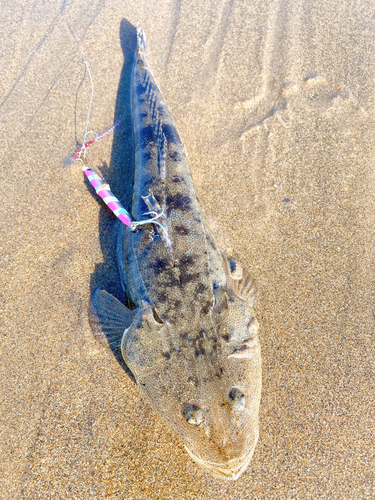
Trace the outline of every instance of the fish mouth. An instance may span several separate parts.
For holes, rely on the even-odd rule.
[[[185,447],[187,451],[193,460],[199,465],[204,468],[208,470],[214,475],[222,479],[233,480],[238,479],[248,466],[252,458],[256,444],[257,440],[256,441],[250,450],[244,455],[239,458],[233,459],[225,463],[216,463],[204,460],[200,458],[195,455],[186,447]]]

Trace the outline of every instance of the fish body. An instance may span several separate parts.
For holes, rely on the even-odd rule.
[[[253,313],[254,287],[248,274],[241,266],[218,249],[199,205],[190,174],[185,149],[147,63],[145,53],[144,32],[139,28],[137,35],[137,47],[132,79],[132,107],[135,155],[135,175],[131,214],[134,222],[131,227],[121,225],[117,251],[119,271],[124,290],[135,309],[130,310],[106,292],[98,291],[94,294],[93,305],[108,341],[112,346],[119,345],[125,362],[133,374],[139,387],[157,414],[183,441],[188,452],[196,462],[220,477],[235,479],[247,468],[258,439],[258,417],[261,387],[261,362],[257,322]]]

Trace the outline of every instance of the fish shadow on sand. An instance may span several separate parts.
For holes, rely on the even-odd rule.
[[[99,170],[104,179],[111,187],[113,192],[118,198],[126,209],[130,211],[132,193],[134,177],[134,163],[133,130],[131,107],[131,81],[137,38],[137,32],[135,27],[123,18],[120,27],[120,40],[123,52],[124,58],[117,94],[113,124],[121,121],[121,126],[114,131],[113,141],[110,165],[103,164]],[[122,224],[103,202],[98,200],[101,207],[99,214],[99,231],[100,243],[104,261],[96,266],[90,281],[91,298],[98,288],[106,290],[122,302],[126,304],[127,299],[124,295],[118,273],[116,249],[117,237],[120,224]],[[96,338],[104,337],[99,322],[90,304],[89,309],[90,326]],[[133,378],[132,374],[125,364],[119,349],[114,349],[109,346],[117,360],[129,375]],[[92,195],[96,196],[95,192],[87,180],[85,179],[87,187]]]

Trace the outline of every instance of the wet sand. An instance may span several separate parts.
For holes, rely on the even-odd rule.
[[[136,2],[74,0],[57,5],[6,0],[1,11],[1,102],[0,135],[2,203],[1,226],[0,498],[7,499],[237,499],[363,499],[375,496],[374,422],[375,418],[374,255],[375,189],[374,156],[375,6],[370,2],[344,4],[338,1],[191,1],[140,0]],[[87,155],[91,166],[99,170],[126,205],[131,183],[132,154],[129,83],[135,40],[134,26],[143,26],[147,35],[149,62],[186,147],[195,184],[218,242],[250,270],[258,285],[257,315],[260,325],[263,367],[263,387],[260,418],[260,439],[247,472],[237,482],[223,482],[194,465],[180,441],[160,423],[118,361],[93,339],[87,313],[90,294],[98,285],[121,298],[114,255],[117,221],[90,192],[79,165],[65,163],[84,133],[91,88],[83,60],[87,59],[95,86],[89,129],[102,132],[120,118],[124,123],[114,134],[98,142]]]

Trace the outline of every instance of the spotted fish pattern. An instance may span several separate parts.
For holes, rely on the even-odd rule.
[[[138,28],[135,59],[132,77],[132,108],[135,156],[135,175],[131,213],[133,221],[152,221],[131,228],[122,224],[119,232],[117,253],[120,276],[124,290],[134,309],[129,309],[105,291],[98,290],[91,301],[107,342],[113,348],[119,348],[140,389],[159,417],[181,438],[194,461],[217,476],[229,479],[238,479],[251,460],[258,438],[258,417],[261,388],[261,361],[257,321],[254,315],[254,285],[246,270],[217,247],[196,196],[184,147],[146,60],[144,31]]]

